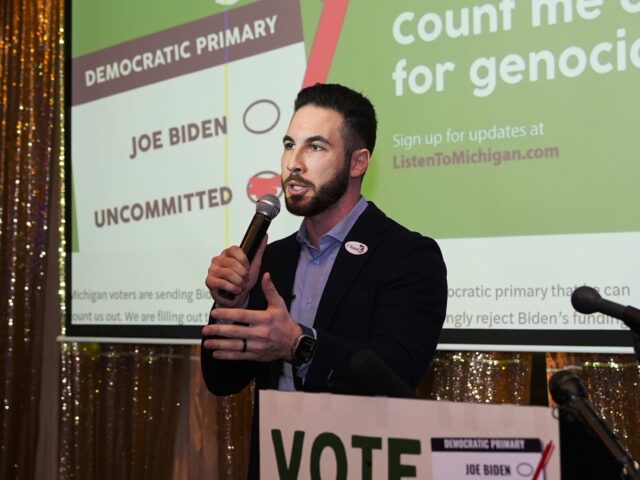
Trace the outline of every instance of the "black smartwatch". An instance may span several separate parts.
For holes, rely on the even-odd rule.
[[[311,361],[315,352],[317,344],[317,341],[313,334],[313,330],[305,325],[300,325],[304,333],[297,338],[292,351],[292,360],[291,362],[293,366],[298,367]]]

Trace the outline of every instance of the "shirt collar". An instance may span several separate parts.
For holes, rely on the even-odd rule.
[[[357,220],[367,207],[368,203],[365,197],[361,196],[359,200],[349,213],[337,224],[328,232],[320,238],[320,247],[323,248],[323,239],[330,237],[341,243],[342,243]],[[302,244],[305,244],[311,248],[307,229],[303,220],[296,236],[297,240]]]

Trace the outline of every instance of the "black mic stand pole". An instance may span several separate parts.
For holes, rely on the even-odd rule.
[[[586,390],[579,377],[567,370],[562,370],[555,373],[549,381],[549,390],[553,398],[559,406],[561,411],[582,422],[606,449],[614,462],[618,466],[620,478],[625,479],[640,480],[640,472],[638,464],[625,449],[607,424],[594,410],[586,398]]]
[[[637,331],[632,331],[633,344],[634,350],[638,363],[640,364],[640,335]]]
[[[634,308],[628,305],[622,312],[621,319],[625,324],[629,328],[632,335],[634,351],[638,362],[640,363],[640,310]]]
[[[637,464],[620,443],[615,435],[608,426],[591,407],[590,404],[582,399],[573,397],[559,408],[566,412],[580,418],[584,423],[597,437],[610,453],[615,461],[620,466],[620,478],[625,479],[640,480],[640,471]]]

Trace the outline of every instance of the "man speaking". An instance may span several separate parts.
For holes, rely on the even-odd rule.
[[[202,369],[207,388],[217,396],[238,393],[254,379],[256,390],[269,389],[338,392],[349,392],[349,363],[354,354],[363,350],[371,351],[412,389],[417,388],[434,354],[445,316],[447,296],[446,268],[439,248],[434,240],[408,230],[392,220],[361,195],[361,186],[375,145],[377,124],[374,107],[364,96],[341,85],[319,84],[300,90],[295,103],[295,111],[283,140],[281,172],[287,210],[304,218],[297,233],[267,246],[265,237],[251,264],[240,246],[229,247],[212,260],[205,282],[215,301],[209,325],[203,328]],[[254,409],[250,478],[258,478],[257,398]]]

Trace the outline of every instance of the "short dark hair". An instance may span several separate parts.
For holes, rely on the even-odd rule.
[[[294,108],[296,112],[305,105],[312,105],[337,111],[343,116],[343,137],[346,152],[350,155],[355,150],[365,147],[372,153],[376,142],[377,123],[375,110],[370,100],[360,93],[339,84],[318,84],[304,88],[300,91],[295,101]]]

